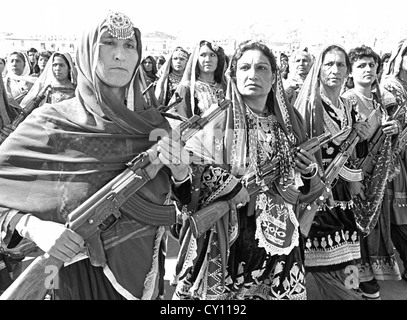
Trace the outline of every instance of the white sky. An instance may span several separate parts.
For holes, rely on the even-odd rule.
[[[227,36],[239,37],[251,28],[257,30],[263,26],[265,33],[283,34],[289,28],[300,26],[312,40],[313,34],[325,29],[334,36],[344,29],[350,29],[361,35],[367,32],[387,32],[396,39],[402,31],[407,33],[407,1],[391,0],[250,0],[107,0],[70,0],[66,1],[50,0],[6,0],[1,5],[0,32],[6,32],[34,34],[78,34],[90,20],[103,15],[110,10],[118,10],[128,15],[142,32],[161,31],[180,37],[200,39],[204,37],[214,40]]]

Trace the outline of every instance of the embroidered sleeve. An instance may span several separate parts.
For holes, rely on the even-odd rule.
[[[202,177],[202,181],[200,203],[202,204],[206,204],[226,195],[233,191],[239,183],[238,179],[230,173],[225,169],[220,167],[208,166],[203,173]]]

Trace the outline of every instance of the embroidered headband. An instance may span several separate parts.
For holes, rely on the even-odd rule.
[[[125,15],[121,13],[117,12],[110,12],[107,18],[106,22],[109,34],[113,37],[120,39],[127,39],[131,38],[134,34],[134,28],[133,24],[129,18]]]

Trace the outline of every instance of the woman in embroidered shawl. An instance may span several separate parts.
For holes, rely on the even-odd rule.
[[[186,67],[189,57],[189,53],[181,47],[177,47],[172,53],[168,59],[163,65],[160,69],[157,74],[159,78],[156,85],[155,90],[155,94],[158,100],[161,105],[167,106],[175,92],[179,83],[180,83]]]
[[[46,103],[56,103],[68,99],[73,98],[75,94],[77,79],[77,73],[76,68],[73,63],[71,55],[68,53],[64,53],[54,52],[51,56],[43,71],[27,95],[19,105],[23,108],[33,99],[46,87],[50,85],[50,90],[48,90],[45,98],[40,102],[40,106]]]
[[[400,167],[400,172],[393,181],[388,184],[388,188],[386,192],[384,207],[385,214],[390,214],[391,220],[391,237],[403,263],[404,268],[402,278],[407,281],[407,217],[406,213],[407,203],[407,147],[402,148],[397,145],[396,150],[397,161]],[[400,126],[399,131],[400,135],[407,126],[407,114],[406,110],[407,92],[407,39],[403,39],[397,45],[392,52],[389,62],[383,73],[380,85],[382,92],[388,92],[392,94],[392,99],[386,100],[387,109],[391,115],[399,106],[403,106],[397,119]]]
[[[196,46],[189,59],[181,81],[176,90],[178,94],[182,99],[181,103],[177,104],[170,112],[175,113],[183,117],[189,118],[195,115],[200,115],[207,110],[213,104],[218,102],[219,94],[220,90],[226,91],[226,84],[224,74],[226,67],[226,57],[223,48],[206,40],[202,40]],[[175,101],[175,95],[173,95],[170,104]]]
[[[352,201],[351,186],[359,186],[343,179],[340,175],[332,186],[327,186],[331,193],[331,197],[325,197],[326,203],[321,204],[316,214],[310,230],[305,240],[305,267],[307,271],[312,272],[323,298],[328,300],[345,299],[343,300],[363,299],[357,289],[357,274],[350,274],[357,269],[356,265],[360,258],[360,246],[358,234],[357,222],[352,210]],[[369,124],[362,122],[356,122],[350,101],[340,96],[343,84],[347,77],[350,70],[350,64],[347,52],[339,45],[330,45],[322,51],[310,71],[306,79],[294,105],[305,120],[307,134],[311,137],[316,137],[328,131],[335,135],[347,127],[353,127],[361,141],[356,147],[356,155],[362,155],[366,147],[365,143],[369,129]],[[342,144],[349,135],[350,130],[346,130],[330,142],[324,145],[315,154],[318,161],[319,173],[325,181],[325,170],[338,153]]]
[[[182,208],[183,225],[180,232],[181,245],[176,268],[177,287],[173,299],[306,299],[305,277],[297,216],[297,204],[302,202],[302,193],[311,193],[314,157],[304,150],[294,154],[294,147],[306,139],[300,116],[286,101],[275,57],[269,48],[260,42],[246,41],[241,43],[231,61],[227,72],[228,82],[227,98],[232,101],[232,107],[223,113],[205,132],[205,136],[197,136],[188,141],[186,147],[193,155],[192,159],[194,172],[193,183],[193,199],[197,196],[197,203],[192,202]],[[207,206],[225,200],[230,201],[230,210],[211,225],[208,231],[197,239],[192,233],[188,215]],[[272,177],[263,175],[263,170],[268,163],[272,163]],[[249,194],[247,187],[255,187],[258,191]],[[206,160],[199,165],[199,156]]]
[[[125,14],[111,12],[104,18],[84,32],[76,53],[76,63],[78,70],[78,80],[76,97],[56,104],[47,104],[34,110],[0,146],[0,182],[2,189],[0,196],[0,206],[1,250],[11,255],[25,255],[35,246],[66,263],[59,271],[58,288],[54,289],[57,299],[153,299],[156,290],[159,243],[165,230],[163,224],[171,224],[175,215],[175,207],[167,202],[176,195],[182,198],[182,190],[186,184],[185,200],[190,195],[188,181],[188,166],[180,162],[179,148],[167,151],[172,140],[164,136],[158,143],[157,152],[148,152],[152,161],[160,161],[167,164],[130,199],[139,204],[121,213],[120,219],[105,221],[101,239],[108,263],[102,267],[92,266],[87,254],[83,252],[85,240],[78,234],[64,226],[69,213],[124,170],[127,162],[157,143],[150,136],[154,129],[169,130],[169,124],[154,107],[147,105],[140,92],[138,66],[140,62],[142,45],[139,31]],[[144,206],[148,207],[148,213],[152,215],[150,221],[145,220]]]
[[[394,246],[390,237],[390,215],[382,212],[383,196],[386,188],[387,182],[392,180],[397,172],[393,154],[398,131],[397,120],[387,121],[388,115],[382,101],[387,100],[385,96],[382,97],[378,84],[378,78],[380,62],[380,56],[369,47],[363,46],[351,49],[348,54],[351,64],[351,72],[346,83],[348,89],[342,96],[351,100],[358,120],[363,121],[370,117],[371,112],[375,112],[374,116],[369,120],[370,128],[368,139],[369,142],[377,131],[389,136],[383,141],[381,149],[372,161],[371,165],[360,168],[363,172],[363,193],[354,197],[354,212],[359,211],[369,212],[369,218],[373,220],[369,227],[360,235],[361,251],[361,262],[359,269],[360,288],[363,292],[365,299],[380,299],[380,287],[377,280],[400,280],[401,276],[395,255]],[[359,169],[358,163],[363,159],[359,159],[355,164]]]

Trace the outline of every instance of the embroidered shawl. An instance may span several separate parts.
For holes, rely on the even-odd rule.
[[[196,99],[197,82],[201,83],[201,86],[209,87],[209,84],[204,84],[200,81],[198,81],[198,76],[197,72],[199,53],[201,47],[201,43],[206,42],[206,40],[201,40],[195,47],[189,58],[180,83],[176,91],[183,100],[175,108],[176,113],[182,116],[189,118],[195,114],[196,106],[195,97]],[[227,67],[225,54],[222,48],[212,43],[211,42],[212,47],[218,58],[218,65],[215,74],[216,88],[221,87],[224,91],[226,88],[226,80],[224,76]],[[221,79],[216,79],[216,74],[219,69],[222,73]],[[174,100],[174,95],[169,103],[171,104]],[[212,91],[211,89],[206,91]]]
[[[1,250],[10,252],[15,250],[17,254],[25,254],[24,239],[15,247],[13,232],[13,222],[18,212],[33,214],[42,219],[65,223],[68,214],[126,168],[125,164],[137,154],[146,150],[157,141],[149,137],[153,130],[169,130],[169,124],[156,109],[149,106],[141,95],[139,74],[135,68],[133,79],[127,86],[127,105],[112,94],[108,86],[100,81],[95,72],[99,54],[99,45],[100,37],[107,28],[106,19],[84,31],[77,49],[76,62],[78,70],[78,80],[75,98],[63,101],[55,105],[47,104],[34,110],[0,146],[0,225],[1,233],[0,244]],[[127,298],[151,298],[157,273],[157,251],[163,228],[143,224],[124,216],[115,226],[102,234],[102,240],[104,244],[108,262],[107,276],[118,291]],[[168,197],[170,182],[168,174],[165,170],[161,170],[154,179],[150,181],[139,191],[139,195],[153,203],[164,204]],[[134,28],[137,42],[137,48],[140,58],[142,45],[139,29]]]

